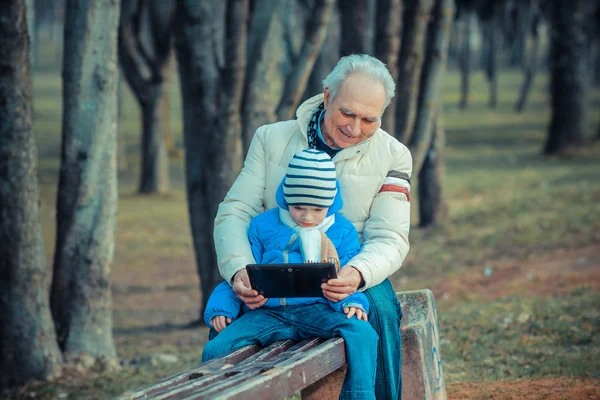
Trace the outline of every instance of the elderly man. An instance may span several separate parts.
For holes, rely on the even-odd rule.
[[[376,393],[378,399],[398,399],[401,393],[401,336],[399,331],[401,310],[388,276],[399,269],[409,249],[408,237],[410,222],[409,181],[412,169],[412,158],[407,148],[380,128],[382,114],[394,95],[395,85],[385,65],[375,58],[365,55],[351,55],[341,59],[323,83],[324,93],[308,99],[297,109],[297,119],[263,126],[257,130],[249,149],[243,169],[218,209],[214,234],[219,270],[226,281],[230,282],[236,295],[251,309],[261,307],[267,300],[251,288],[244,266],[254,262],[247,235],[250,220],[261,212],[277,206],[275,193],[284,176],[290,160],[298,151],[308,148],[316,148],[329,154],[335,164],[344,204],[341,213],[353,223],[361,236],[362,244],[360,253],[351,259],[336,278],[322,285],[324,297],[337,302],[357,291],[364,291],[371,306],[368,319],[379,335]]]

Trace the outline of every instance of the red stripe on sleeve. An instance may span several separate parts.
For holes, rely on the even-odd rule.
[[[405,187],[389,184],[383,184],[381,188],[379,192],[379,193],[386,192],[395,192],[404,193],[406,196],[408,201],[410,202],[410,197],[408,189]]]

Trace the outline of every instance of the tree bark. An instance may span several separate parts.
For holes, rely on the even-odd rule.
[[[309,21],[302,50],[292,71],[288,76],[283,94],[279,105],[277,109],[277,115],[279,120],[285,120],[292,119],[308,81],[317,57],[325,40],[328,25],[328,21],[334,5],[335,0],[317,0],[313,8]]]
[[[46,265],[39,214],[39,192],[37,174],[37,154],[32,131],[32,91],[29,64],[29,51],[25,4],[21,1],[4,2],[0,12],[0,94],[0,214],[0,316],[0,389],[22,385],[31,379],[46,380],[59,375],[62,357],[57,344],[48,301]]]
[[[334,7],[329,18],[328,29],[324,43],[318,56],[310,76],[303,98],[306,99],[315,95],[323,92],[323,86],[322,82],[329,74],[333,69],[339,60],[340,20],[338,9]]]
[[[146,194],[167,192],[169,188],[169,162],[166,142],[168,135],[169,123],[161,119],[166,115],[160,111],[160,106],[166,99],[166,80],[169,70],[168,65],[171,48],[171,30],[174,7],[168,2],[153,0],[142,2],[135,0],[123,0],[121,7],[121,15],[119,27],[119,57],[125,77],[135,95],[141,109],[142,128],[141,143],[141,160],[139,193]]]
[[[212,289],[222,280],[218,272],[213,237],[214,220],[218,206],[241,169],[241,130],[240,111],[245,69],[246,31],[246,22],[248,14],[248,0],[228,0],[226,4],[218,0],[206,0],[199,2],[191,0],[179,0],[177,4],[175,31],[175,46],[179,69],[183,108],[187,198],[196,260],[202,293],[201,316]],[[224,45],[225,51],[223,70],[219,69],[219,55]],[[225,36],[221,33],[224,21],[228,21]]]
[[[444,187],[445,173],[445,166],[443,156],[443,151],[445,147],[445,130],[443,126],[441,108],[439,113],[437,113],[434,124],[431,144],[424,161],[418,176],[419,216],[419,223],[420,227],[426,227],[434,225],[444,219],[448,217],[448,204],[446,200]]]
[[[525,11],[523,33],[525,35],[531,39],[531,51],[524,55],[523,63],[524,75],[524,79],[521,88],[519,97],[515,106],[515,111],[520,113],[524,110],[531,87],[537,70],[539,46],[539,36],[538,29],[539,17],[537,14],[537,2],[532,0],[528,5]]]
[[[366,18],[368,14],[368,5],[366,0],[338,0],[338,6],[340,14],[341,37],[340,44],[340,57],[352,54],[362,54],[366,52],[366,29],[367,23]]]
[[[439,108],[440,90],[441,83],[446,64],[448,47],[454,10],[454,0],[437,0],[434,8],[433,17],[428,30],[427,51],[419,92],[419,106],[411,140],[409,144],[413,159],[413,174],[418,174],[430,147],[433,130],[433,122],[435,114]]]
[[[487,33],[486,37],[488,42],[488,53],[487,53],[485,69],[487,78],[490,86],[490,95],[488,104],[490,108],[496,108],[497,104],[497,88],[498,82],[497,78],[498,64],[498,55],[500,51],[500,41],[501,31],[500,33],[501,16],[503,4],[501,1],[497,1],[494,5],[494,14],[492,18],[488,23],[486,29]]]
[[[114,249],[117,200],[116,157],[117,86],[118,72],[116,55],[119,2],[112,0],[67,0],[63,66],[63,121],[61,163],[57,201],[57,229],[53,279],[51,293],[51,305],[59,342],[67,360],[87,363],[92,360],[115,361],[116,354],[112,333],[112,303],[110,287],[110,274]]]
[[[36,42],[35,25],[35,0],[26,0],[26,5],[27,9],[26,13],[27,17],[27,24],[29,43],[29,57],[30,71],[33,71],[33,67],[35,64]]]
[[[377,4],[375,41],[374,48],[374,56],[386,64],[394,81],[397,81],[398,73],[398,60],[400,48],[401,35],[402,7],[401,0],[380,0]],[[394,97],[390,103],[387,110],[382,119],[382,129],[391,134],[394,134],[396,101]]]
[[[265,124],[275,122],[276,118],[275,110],[281,95],[281,90],[285,80],[284,65],[288,60],[284,47],[283,36],[283,26],[280,15],[283,2],[274,2],[270,0],[254,0],[248,39],[247,67],[246,71],[242,105],[243,153],[246,154],[252,139],[257,128]]]
[[[473,21],[473,12],[469,10],[465,10],[463,14],[463,20],[461,24],[463,30],[462,41],[462,45],[459,56],[459,65],[461,76],[461,94],[459,104],[459,109],[466,109],[469,103],[469,98],[470,76],[472,60],[471,49],[472,23]]]
[[[402,39],[398,64],[398,75],[396,89],[396,100],[395,137],[403,143],[409,143],[416,114],[420,80],[424,58],[427,27],[433,5],[434,0],[407,1],[403,16]]]
[[[572,147],[582,146],[585,141],[588,124],[588,73],[586,51],[586,35],[584,30],[587,7],[586,0],[572,0],[568,1],[552,1],[551,72],[551,101],[552,115],[544,150],[544,154],[553,154],[560,153]]]

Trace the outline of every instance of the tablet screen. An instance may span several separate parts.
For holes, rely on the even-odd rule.
[[[337,277],[335,264],[331,263],[303,263],[301,264],[248,264],[246,268],[249,276],[252,287],[267,298],[298,297],[323,297],[321,286],[322,283]]]

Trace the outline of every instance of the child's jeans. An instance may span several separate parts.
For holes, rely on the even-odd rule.
[[[344,313],[333,311],[328,303],[313,304],[267,308],[263,307],[245,313],[206,344],[202,356],[203,362],[221,356],[230,351],[251,344],[257,344],[264,347],[277,341],[286,339],[303,340],[315,337],[329,338],[342,337],[346,343],[346,356],[348,367],[340,399],[374,399],[377,347],[378,335],[368,322],[357,320],[355,316],[348,319]]]

